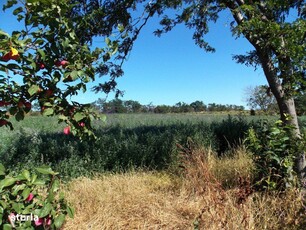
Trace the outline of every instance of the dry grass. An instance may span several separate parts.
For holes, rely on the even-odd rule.
[[[134,172],[122,174],[112,174],[99,176],[94,179],[82,178],[73,181],[65,188],[66,196],[76,210],[75,219],[68,219],[64,229],[157,229],[208,229],[212,230],[227,229],[232,230],[239,229],[306,229],[305,212],[301,195],[296,191],[290,191],[282,193],[253,193],[249,183],[251,173],[252,163],[248,155],[242,147],[230,158],[218,159],[211,150],[197,149],[184,149],[185,156],[182,161],[184,167],[183,176],[178,176],[155,172]]]
[[[69,186],[67,193],[67,197],[76,209],[76,214],[74,220],[69,220],[64,229],[162,229],[186,229],[190,228],[193,219],[200,207],[198,202],[193,201],[186,199],[182,199],[176,186],[177,181],[166,174],[150,173],[139,173],[102,176],[93,180],[84,178],[73,181]]]

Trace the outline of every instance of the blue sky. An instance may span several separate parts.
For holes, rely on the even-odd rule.
[[[125,74],[122,78],[118,79],[118,89],[125,91],[122,100],[134,100],[138,101],[142,104],[148,104],[151,102],[155,105],[173,105],[178,102],[183,102],[190,103],[197,100],[201,100],[206,104],[213,103],[246,105],[244,100],[245,90],[249,86],[254,86],[267,83],[262,70],[253,71],[255,69],[236,63],[232,60],[232,54],[241,54],[252,49],[248,42],[243,38],[236,39],[232,37],[229,25],[232,19],[229,12],[224,12],[216,24],[211,24],[210,31],[207,36],[207,40],[216,49],[216,53],[206,53],[194,44],[192,37],[192,31],[181,25],[177,27],[172,31],[159,37],[154,36],[153,32],[158,26],[158,18],[154,18],[145,26],[136,42],[132,51],[124,65]],[[10,33],[14,30],[18,29],[19,25],[9,10],[4,13],[1,9],[0,16],[0,29]],[[94,93],[89,91],[85,94],[79,94],[75,99],[82,103],[87,103],[92,102],[100,98],[105,98],[105,95]],[[97,38],[93,46],[98,46],[102,44],[103,38]],[[107,99],[113,99],[114,95],[110,94]],[[98,82],[103,80],[98,78]]]

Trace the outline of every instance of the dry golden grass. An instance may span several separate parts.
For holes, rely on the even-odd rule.
[[[211,230],[227,229],[232,230],[239,229],[305,229],[305,212],[301,195],[296,191],[289,191],[285,193],[252,193],[249,182],[252,165],[249,157],[243,149],[239,149],[231,158],[219,159],[209,150],[200,149],[188,151],[184,149],[186,154],[182,161],[184,167],[183,176],[178,176],[155,172],[133,172],[122,174],[101,175],[93,179],[79,178],[71,182],[65,189],[66,196],[69,202],[74,206],[76,211],[74,219],[68,219],[63,229],[77,229],[124,229],[207,229]],[[219,166],[220,170],[214,168]],[[223,186],[224,182],[227,187]]]
[[[179,191],[176,187],[176,180],[165,174],[151,173],[138,173],[102,176],[93,180],[85,178],[81,178],[72,182],[67,190],[67,197],[76,209],[76,214],[74,220],[69,220],[64,229],[186,229],[190,228],[193,219],[200,207],[198,202],[180,198]]]

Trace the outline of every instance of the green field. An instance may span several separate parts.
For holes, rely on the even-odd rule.
[[[106,171],[125,171],[133,168],[166,169],[175,167],[179,150],[177,144],[185,146],[191,141],[200,146],[211,147],[220,154],[225,154],[229,147],[239,145],[243,139],[245,132],[249,127],[260,124],[263,120],[274,121],[278,117],[250,116],[231,116],[219,114],[111,114],[106,116],[106,121],[95,121],[94,126],[96,127],[98,140],[94,142],[90,141],[82,141],[72,136],[63,135],[64,124],[58,124],[56,118],[37,116],[30,116],[21,122],[12,121],[15,128],[12,132],[5,128],[0,129],[0,136],[1,140],[0,149],[1,160],[8,169],[17,170],[25,167],[30,168],[43,164],[49,165],[55,170],[60,172],[62,176],[68,178],[82,176],[87,176]],[[300,121],[305,128],[306,118],[302,117]]]

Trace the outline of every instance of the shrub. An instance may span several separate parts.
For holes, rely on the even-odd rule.
[[[294,127],[284,124],[279,120],[272,125],[265,123],[260,127],[254,128],[250,128],[247,133],[247,137],[245,141],[248,147],[253,153],[257,171],[256,185],[262,188],[271,190],[295,186],[297,181],[294,171],[294,162],[296,154],[304,150],[305,148],[305,139],[299,139],[292,137],[291,132]]]
[[[67,214],[71,217],[73,217],[74,210],[68,205],[64,198],[63,194],[59,192],[60,186],[60,182],[56,172],[52,171],[50,167],[40,167],[35,170],[40,174],[32,173],[25,169],[19,174],[16,175],[8,174],[2,164],[0,164],[0,226],[3,226],[3,230],[18,229],[60,229],[64,222]]]

